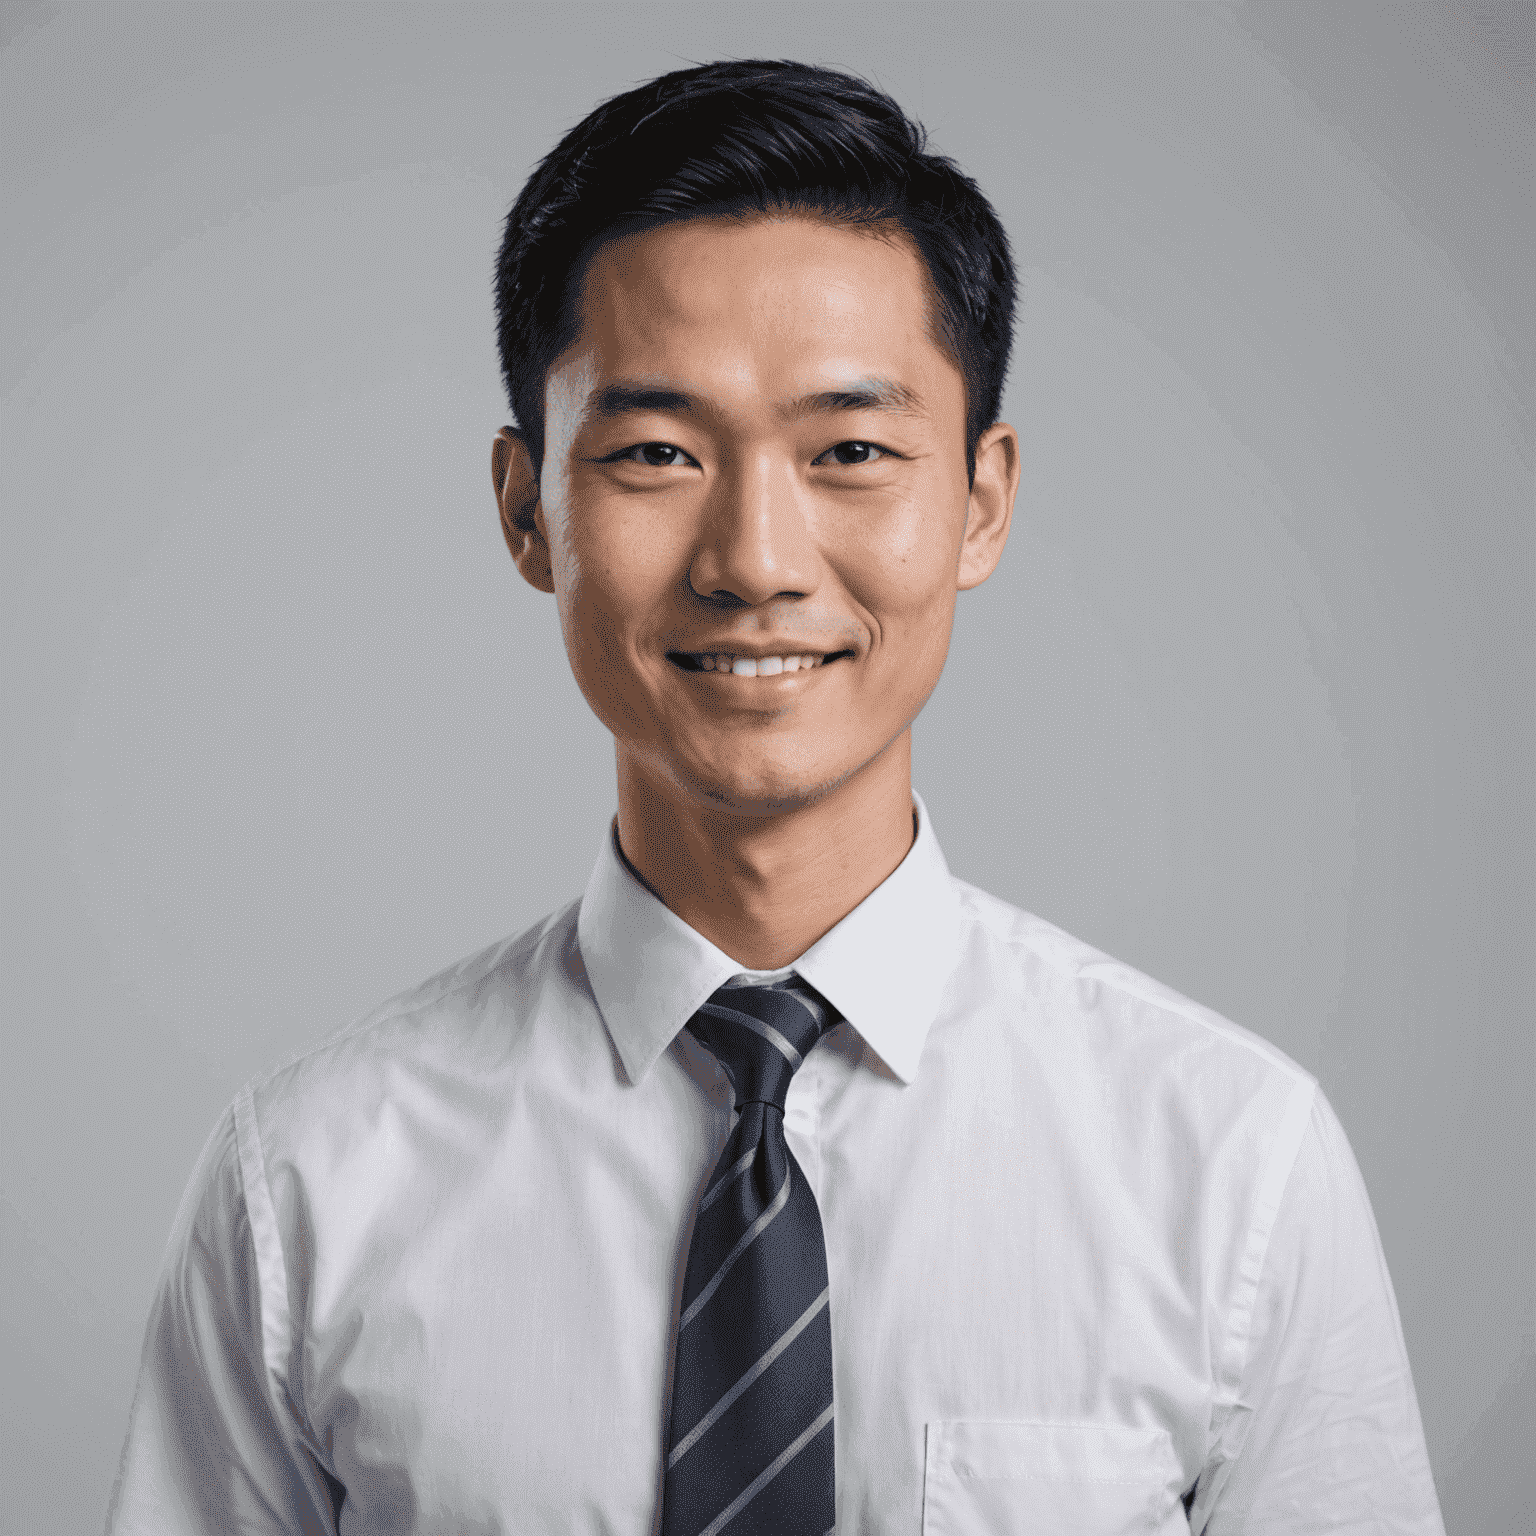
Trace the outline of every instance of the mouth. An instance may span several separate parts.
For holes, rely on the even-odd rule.
[[[681,670],[692,672],[722,672],[738,677],[770,677],[801,671],[813,670],[842,659],[852,659],[855,653],[851,648],[828,653],[806,653],[760,656],[743,655],[725,652],[690,652],[668,651],[667,659]]]

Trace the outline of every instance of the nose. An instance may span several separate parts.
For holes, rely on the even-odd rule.
[[[817,587],[820,561],[808,524],[805,488],[798,486],[792,465],[780,456],[765,452],[744,460],[739,467],[721,475],[711,495],[688,575],[693,592],[711,601],[755,606],[775,598],[805,596]]]

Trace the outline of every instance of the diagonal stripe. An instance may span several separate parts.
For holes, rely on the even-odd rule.
[[[818,1031],[818,1035],[828,1027],[829,1010],[801,992],[789,987],[784,987],[781,991],[781,995],[791,998],[802,1006],[811,1017]]]
[[[762,1490],[832,1419],[834,1408],[829,1404],[813,1423],[789,1446],[729,1505],[701,1532],[699,1536],[714,1536]]]
[[[828,1287],[764,1354],[720,1399],[672,1451],[668,1460],[668,1468],[673,1467],[753,1383],[759,1378],[828,1304],[829,1292]]]
[[[749,1014],[707,1001],[699,1011],[704,1014],[736,1023],[749,1029],[772,1044],[796,1070],[800,1066],[803,1058],[799,1052],[785,1036],[771,1025]]]
[[[700,1214],[725,1192],[730,1185],[752,1164],[757,1152],[757,1145],[755,1144],[730,1167],[712,1189],[703,1198],[698,1209]]]
[[[790,1167],[786,1164],[785,1177],[780,1190],[770,1205],[742,1236],[711,1279],[682,1316],[679,1325],[679,1332],[688,1325],[714,1293],[732,1266],[784,1207],[789,1197],[791,1181]]]

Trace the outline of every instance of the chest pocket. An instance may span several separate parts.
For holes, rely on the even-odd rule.
[[[923,1536],[1123,1536],[1157,1536],[1188,1528],[1178,1496],[1180,1470],[1166,1430],[1114,1425],[950,1420],[927,1424],[923,1516]]]

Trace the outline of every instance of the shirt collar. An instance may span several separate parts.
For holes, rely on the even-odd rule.
[[[926,1036],[956,959],[960,905],[922,799],[913,794],[918,833],[903,862],[878,888],[794,962],[793,969],[827,998],[904,1084],[914,1079]],[[671,911],[631,872],[618,852],[616,823],[605,837],[581,904],[577,932],[587,975],[601,1013],[630,1082],[637,1084],[709,995],[744,968]]]

